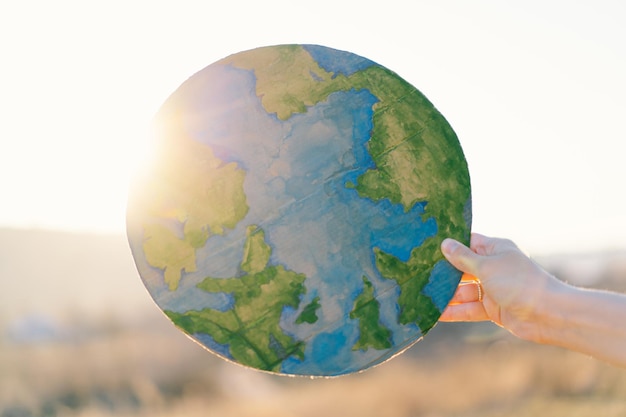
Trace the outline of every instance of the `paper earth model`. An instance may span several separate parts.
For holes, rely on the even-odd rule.
[[[421,93],[395,73],[374,62],[350,53],[316,45],[279,45],[239,52],[212,64],[189,78],[170,96],[157,114],[153,162],[136,178],[129,200],[127,226],[129,242],[140,275],[151,296],[174,324],[213,353],[241,365],[280,374],[319,376],[341,375],[370,368],[407,349],[433,327],[455,291],[462,274],[445,261],[438,246],[446,236],[469,243],[472,196],[467,165],[457,137],[445,119]]]

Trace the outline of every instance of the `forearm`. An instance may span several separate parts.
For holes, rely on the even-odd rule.
[[[600,359],[626,368],[626,295],[608,292],[577,288],[563,283],[554,287],[545,297],[541,310],[537,312],[537,319],[540,324],[540,329],[537,342],[560,346],[593,356]]]

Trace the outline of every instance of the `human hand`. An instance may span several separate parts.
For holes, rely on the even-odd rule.
[[[521,338],[535,342],[555,345],[586,354],[626,368],[626,294],[573,287],[553,277],[528,257],[512,241],[473,234],[469,248],[451,239],[444,240],[441,246],[442,252],[449,262],[464,273],[462,280],[453,298],[441,316],[440,321],[480,321],[491,320]]]
[[[542,312],[544,308],[544,296],[563,284],[544,270],[527,256],[510,240],[491,238],[478,234],[472,234],[470,248],[452,239],[445,239],[441,246],[443,254],[450,263],[465,274],[453,298],[441,317],[440,321],[484,321],[489,320],[507,329],[518,337],[542,343]]]

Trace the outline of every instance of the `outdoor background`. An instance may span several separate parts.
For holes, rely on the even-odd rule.
[[[125,236],[124,219],[129,180],[149,151],[150,121],[162,102],[188,77],[223,56],[260,46],[287,43],[313,43],[357,53],[390,68],[422,91],[446,117],[459,136],[471,171],[475,232],[512,238],[556,276],[578,285],[626,291],[626,195],[624,191],[626,136],[626,5],[620,1],[412,1],[337,1],[297,2],[284,1],[172,2],[122,1],[60,1],[0,2],[0,417],[53,416],[360,416],[626,416],[626,372],[579,354],[520,341],[492,324],[439,324],[419,343],[400,356],[365,373],[330,380],[276,377],[228,364],[203,350],[173,327],[153,303],[137,275]]]

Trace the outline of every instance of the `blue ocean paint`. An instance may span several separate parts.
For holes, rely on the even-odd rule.
[[[417,203],[406,212],[402,205],[392,203],[387,199],[376,201],[359,196],[355,189],[347,185],[375,166],[367,148],[372,126],[373,105],[379,100],[367,90],[352,90],[333,93],[327,99],[284,121],[266,112],[255,93],[253,72],[226,66],[215,66],[200,75],[220,90],[206,96],[196,95],[186,101],[187,108],[180,111],[187,135],[209,147],[224,163],[233,162],[246,172],[244,187],[249,210],[245,218],[224,234],[210,236],[205,246],[196,251],[197,272],[186,274],[181,281],[184,297],[164,301],[160,307],[175,311],[189,310],[189,298],[207,301],[207,307],[221,310],[233,304],[227,297],[214,305],[210,299],[220,294],[211,294],[194,287],[206,277],[227,278],[239,276],[247,226],[256,225],[265,232],[265,239],[272,249],[269,263],[308,276],[305,284],[308,294],[314,293],[320,296],[319,320],[312,324],[295,325],[295,319],[306,303],[302,300],[299,310],[285,309],[280,324],[288,334],[307,343],[307,360],[290,359],[284,363],[285,369],[297,373],[298,366],[309,371],[318,358],[309,355],[324,346],[337,346],[337,350],[325,360],[324,371],[345,370],[347,358],[356,356],[366,364],[381,353],[372,349],[356,353],[351,350],[358,334],[357,320],[345,321],[357,296],[363,289],[362,277],[366,276],[381,297],[381,320],[395,335],[413,332],[418,338],[420,329],[397,324],[396,297],[390,297],[395,283],[380,276],[372,254],[375,247],[406,261],[411,251],[437,232],[434,220],[423,221],[424,203]],[[353,69],[334,69],[349,71],[372,61],[353,62]],[[350,336],[351,340],[341,345],[341,338]],[[265,132],[265,137],[259,139],[259,132]]]
[[[449,263],[444,260],[440,260],[434,267],[430,276],[429,282],[424,288],[422,292],[426,295],[429,296],[440,312],[443,312],[453,295],[456,290],[457,285],[460,280],[462,273],[456,269]]]

